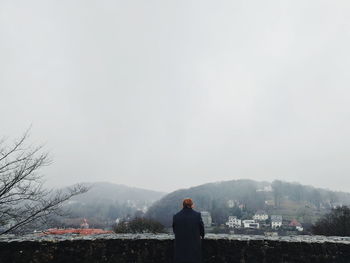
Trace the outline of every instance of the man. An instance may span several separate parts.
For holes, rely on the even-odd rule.
[[[192,199],[188,198],[183,200],[183,209],[179,212],[173,216],[173,225],[172,225],[175,236],[174,255],[174,259],[176,263],[201,263],[201,238],[203,239],[205,234],[204,231],[204,225],[200,213],[193,210],[194,205]]]

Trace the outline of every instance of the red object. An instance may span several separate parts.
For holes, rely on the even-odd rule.
[[[107,231],[100,229],[49,229],[46,231],[42,233],[45,235],[54,235],[73,234],[88,235],[101,234],[106,234],[113,233],[113,231]]]
[[[290,222],[289,226],[296,226],[294,227],[298,226],[301,226],[301,224],[295,219],[294,219]]]

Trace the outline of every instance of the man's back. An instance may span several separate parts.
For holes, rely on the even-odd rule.
[[[204,238],[204,228],[202,219],[201,214],[193,210],[192,208],[185,207],[173,217],[173,229],[175,236],[175,262],[201,262],[201,237]]]

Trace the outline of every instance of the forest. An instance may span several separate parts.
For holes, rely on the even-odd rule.
[[[342,192],[338,192],[302,185],[298,183],[292,183],[276,180],[271,183],[267,182],[259,182],[251,180],[233,180],[206,184],[186,189],[182,189],[171,193],[154,203],[146,213],[147,217],[157,220],[166,226],[170,226],[173,215],[181,209],[181,203],[183,198],[190,197],[194,200],[196,211],[210,211],[214,224],[219,225],[225,223],[229,215],[234,215],[241,219],[246,219],[250,218],[259,210],[263,210],[270,214],[281,214],[283,218],[291,220],[295,218],[300,222],[304,224],[312,224],[332,208],[341,205],[346,205],[350,203],[350,194]]]

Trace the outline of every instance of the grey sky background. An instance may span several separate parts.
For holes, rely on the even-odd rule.
[[[244,178],[263,180],[283,179],[338,190],[350,191],[350,73],[350,4],[349,0],[255,1],[176,1],[56,0],[26,1],[0,0],[0,134],[15,138],[32,124],[32,143],[45,143],[55,162],[44,170],[49,186],[61,186],[83,181],[105,181],[158,190],[168,191],[214,181]]]

